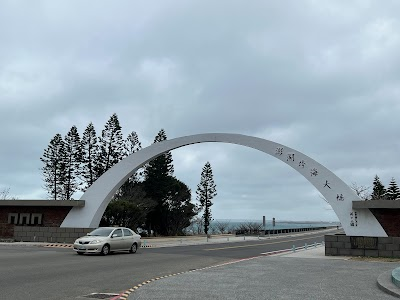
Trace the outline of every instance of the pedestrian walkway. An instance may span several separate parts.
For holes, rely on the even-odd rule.
[[[398,299],[400,289],[394,285],[390,286],[390,278],[386,278],[385,284],[395,291],[392,295],[378,287],[377,280],[381,275],[386,274],[398,266],[398,263],[363,261],[353,260],[347,257],[333,257],[324,255],[324,246],[314,248],[270,256],[264,256],[240,261],[177,274],[171,274],[153,281],[147,282],[128,291],[118,299],[136,300],[181,299],[202,300],[207,299],[230,300],[269,299],[273,300],[280,299],[336,300],[340,299],[381,300]]]

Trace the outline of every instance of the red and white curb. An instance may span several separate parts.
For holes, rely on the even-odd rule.
[[[46,244],[44,245],[43,246],[43,247],[56,248],[73,248],[73,245],[71,244]]]

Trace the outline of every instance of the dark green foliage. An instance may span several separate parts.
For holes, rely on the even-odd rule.
[[[91,121],[86,128],[83,134],[81,143],[82,153],[82,160],[81,171],[80,176],[82,181],[81,190],[85,192],[87,188],[92,185],[97,178],[96,169],[96,165],[97,165],[96,161],[98,154],[98,148],[96,131],[92,122]]]
[[[44,186],[50,198],[55,200],[62,199],[63,189],[63,184],[65,181],[65,159],[66,155],[65,148],[65,144],[60,134],[56,134],[50,142],[49,146],[44,151],[43,157],[39,159],[45,164],[41,169],[43,177],[44,182]]]
[[[174,170],[173,164],[172,155],[170,151],[166,152],[167,153],[162,154],[153,160],[149,162],[147,166],[146,165],[145,178],[153,176],[155,174],[160,174],[160,176],[164,176],[168,175],[173,176]],[[165,132],[162,128],[157,135],[154,140],[154,143],[161,142],[168,139]],[[153,174],[149,174],[149,172],[153,172]],[[146,170],[149,168],[151,170]]]
[[[391,182],[390,182],[385,195],[387,200],[400,200],[400,191],[398,186],[394,178],[392,176]]]
[[[172,156],[170,152],[162,154],[148,163],[145,168],[144,175],[146,192],[149,197],[160,203],[164,200],[163,199],[167,194],[169,190],[169,181],[168,176],[173,176],[173,171]],[[155,138],[154,143],[161,142],[167,139],[165,132],[162,128]]]
[[[202,170],[200,183],[197,186],[197,192],[196,190],[197,198],[196,198],[200,203],[200,207],[205,210],[203,214],[204,224],[204,233],[208,234],[209,227],[212,220],[211,207],[213,204],[211,200],[217,195],[216,188],[213,177],[212,169],[210,163],[206,161],[206,163]]]
[[[161,234],[173,236],[174,235],[182,235],[184,229],[190,225],[190,221],[196,214],[195,205],[191,201],[191,192],[187,185],[180,181],[174,177],[168,175],[169,183],[169,190],[166,198],[163,204],[162,210],[163,214],[163,223],[165,227],[160,230]]]
[[[184,233],[184,229],[190,225],[190,221],[198,212],[197,208],[191,202],[191,191],[184,183],[173,177],[174,170],[171,153],[167,152],[159,156],[147,164],[144,170],[140,169],[123,184],[109,204],[101,220],[101,225],[120,225],[136,229],[140,227],[154,233],[156,235],[180,235]],[[122,140],[122,134],[117,115],[113,114],[106,124],[101,137],[97,138],[95,129],[92,123],[88,125],[83,134],[81,142],[77,129],[74,125],[63,140],[59,133],[52,139],[41,160],[44,164],[42,170],[46,189],[52,199],[71,199],[80,182],[82,192],[89,187],[106,171],[125,157],[140,150],[141,146],[136,132],[131,132],[126,140]],[[163,141],[167,139],[165,132],[162,128],[154,139],[155,143]]]
[[[178,235],[183,233],[183,229],[190,225],[191,218],[196,214],[194,205],[190,203],[191,197],[190,189],[182,182],[172,176],[173,172],[172,156],[170,151],[161,155],[149,162],[145,169],[144,184],[146,195],[157,203],[153,210],[148,215],[146,223],[146,227],[149,231],[153,231],[155,235]],[[162,128],[155,138],[154,143],[161,142],[167,139],[165,132]]]
[[[128,136],[126,140],[125,139],[124,147],[125,155],[128,156],[142,149],[138,136],[136,132],[132,131]],[[144,170],[144,168],[139,168],[133,175],[128,178],[128,179],[117,192],[117,197],[123,195],[124,191],[128,190],[132,188],[131,186],[136,183],[143,182]]]
[[[156,205],[152,211],[148,215],[146,223],[146,228],[149,232],[153,231],[155,235],[166,235],[166,227],[164,223],[165,219],[163,215],[165,211],[163,207],[166,196],[168,194],[170,181],[169,178],[169,169],[171,169],[172,163],[172,157],[168,160],[166,155],[162,154],[148,163],[145,168],[144,175],[144,187],[148,197],[155,201]],[[155,138],[154,143],[163,141],[167,139],[164,130],[161,130]]]
[[[128,227],[135,230],[139,227],[143,227],[144,222],[145,223],[148,212],[154,208],[156,204],[154,201],[146,197],[142,183],[133,182],[129,182],[123,185],[119,194],[109,203],[100,223],[101,226],[111,226],[115,225]]]
[[[65,149],[65,156],[64,175],[65,173],[64,180],[62,184],[62,191],[63,189],[62,198],[64,200],[70,200],[73,194],[77,191],[79,183],[78,182],[77,177],[80,173],[80,164],[82,160],[82,154],[81,143],[79,135],[76,126],[72,126],[72,127],[64,139]]]
[[[124,143],[122,133],[117,114],[114,113],[110,118],[105,125],[105,127],[102,131],[102,135],[99,139],[99,151],[97,159],[96,174],[97,179],[105,172],[121,160],[124,156]]]
[[[182,235],[184,229],[190,225],[190,221],[195,214],[195,205],[190,202],[191,198],[191,193],[189,188],[182,182],[171,176],[167,176],[168,187],[168,191],[161,203],[149,198],[145,191],[146,182],[141,183],[132,181],[123,185],[119,194],[111,201],[106,210],[101,222],[102,226],[116,225],[125,226],[135,229],[139,227],[152,231],[157,235]],[[151,228],[146,226],[146,223],[151,223]]]
[[[185,184],[174,177],[167,175],[164,179],[161,186],[160,184],[154,188],[160,188],[166,193],[163,195],[159,194],[150,196],[157,204],[152,211],[148,214],[148,218],[146,224],[146,228],[149,231],[153,231],[155,235],[182,235],[184,229],[190,225],[190,221],[196,214],[195,205],[191,201],[191,193],[189,188]],[[145,180],[146,191],[148,191],[149,185]]]
[[[373,190],[371,196],[371,200],[380,200],[383,198],[384,198],[386,191],[384,186],[381,182],[378,176],[376,175],[373,182]]]

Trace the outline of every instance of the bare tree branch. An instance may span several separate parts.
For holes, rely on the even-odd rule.
[[[226,233],[229,227],[230,221],[224,222],[222,222],[216,221],[216,227],[221,234],[222,234]]]
[[[352,185],[350,187],[357,195],[358,196],[363,200],[369,200],[371,195],[370,190],[371,186],[358,186],[357,183],[353,182],[352,181]]]
[[[14,196],[10,196],[10,188],[5,188],[2,190],[0,190],[0,200],[15,200],[18,199]]]

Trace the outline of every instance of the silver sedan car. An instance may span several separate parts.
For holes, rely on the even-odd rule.
[[[122,227],[100,227],[87,234],[88,235],[77,239],[74,243],[73,250],[81,255],[85,253],[99,253],[103,255],[106,255],[114,251],[128,251],[134,254],[141,245],[141,236],[137,234],[132,230],[128,228]]]

